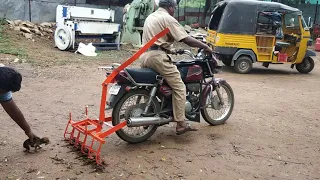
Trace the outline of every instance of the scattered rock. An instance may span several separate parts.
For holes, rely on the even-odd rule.
[[[69,178],[66,180],[77,180],[77,177],[72,177],[74,178]]]
[[[13,21],[7,20],[5,20],[9,23],[7,24],[14,25],[15,25]]]
[[[1,146],[4,146],[8,143],[5,141],[1,142],[0,143]],[[0,67],[3,67],[5,65],[1,64],[0,63]]]
[[[19,35],[23,36],[28,39],[32,39],[32,35],[45,36],[46,36],[50,39],[53,37],[48,37],[48,35],[52,36],[53,31],[54,32],[51,28],[55,26],[56,24],[57,23],[45,22],[40,24],[40,25],[27,21],[18,20],[10,21],[8,20],[9,25],[10,23],[10,28],[16,31],[20,31],[19,34]]]
[[[16,57],[13,62],[16,63],[20,62],[19,61],[18,57],[17,59]]]
[[[35,25],[34,24],[30,22],[26,22],[26,24],[25,25],[29,28],[34,28]]]
[[[33,29],[35,30],[39,30],[39,26],[35,25],[34,25]]]
[[[40,30],[36,29],[32,29],[31,31],[36,34],[40,36],[44,36],[43,35]]]
[[[53,31],[51,29],[47,28],[45,28],[44,31],[48,33],[53,33]]]
[[[28,169],[27,173],[33,173],[37,171],[37,169],[33,169],[31,168],[29,169]]]
[[[32,34],[28,33],[25,33],[24,35],[26,39],[30,39],[31,41],[32,37]]]
[[[15,20],[14,23],[17,27],[18,26],[22,23],[22,20]]]
[[[14,27],[15,32],[16,31],[20,31],[20,27],[19,26],[15,26],[17,27]]]
[[[76,175],[79,175],[83,173],[83,171],[79,170],[81,171],[76,171]]]
[[[31,33],[30,29],[26,27],[21,26],[20,29],[22,31],[27,33]]]
[[[43,31],[44,30],[43,27],[40,26],[38,27],[40,31]]]
[[[52,24],[47,22],[44,22],[40,24],[40,26],[45,27],[52,27]]]

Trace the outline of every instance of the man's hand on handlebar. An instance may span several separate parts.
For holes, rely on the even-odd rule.
[[[212,54],[213,52],[212,47],[211,49],[208,45],[205,49],[204,47],[204,51],[205,51]]]

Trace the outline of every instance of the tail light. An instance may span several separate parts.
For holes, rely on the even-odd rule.
[[[115,81],[120,84],[131,82],[127,79],[128,77],[128,75],[123,71],[121,71],[117,76],[116,74]]]

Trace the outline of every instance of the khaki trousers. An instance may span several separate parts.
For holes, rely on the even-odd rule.
[[[182,80],[181,77],[180,73],[177,68],[171,61],[170,59],[165,52],[158,50],[151,50],[153,51],[148,51],[141,55],[140,58],[143,61],[141,65],[142,68],[150,68],[154,70],[164,77],[169,86],[173,89],[172,98],[173,107],[174,121],[184,121],[185,119],[185,111],[186,93],[186,89],[185,85]]]

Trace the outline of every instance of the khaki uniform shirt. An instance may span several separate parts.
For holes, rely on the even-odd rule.
[[[170,32],[164,36],[158,39],[154,44],[155,44],[169,50],[172,49],[172,45],[174,42],[174,40],[178,42],[185,38],[189,36],[185,30],[174,17],[171,16],[165,9],[160,7],[159,9],[148,16],[145,21],[143,29],[142,44],[144,45],[154,37],[154,36],[162,31],[167,28],[171,31]]]

